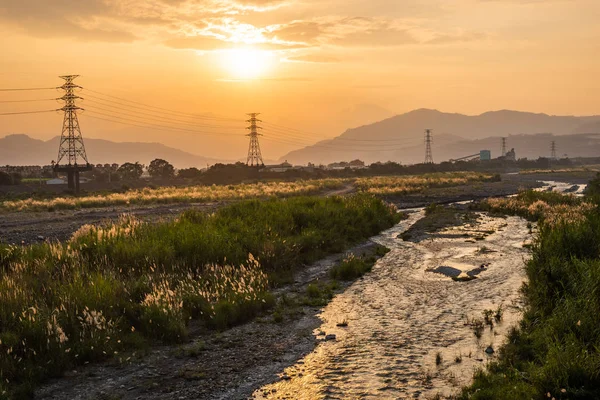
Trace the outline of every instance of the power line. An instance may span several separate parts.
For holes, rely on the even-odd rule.
[[[27,91],[46,90],[50,90],[57,89],[57,87],[46,87],[44,88],[0,88],[0,92],[15,91]]]
[[[210,132],[206,132],[188,129],[153,124],[149,125],[142,125],[144,121],[135,121],[130,119],[113,116],[108,114],[100,113],[93,111],[87,110],[86,113],[80,114],[84,117],[96,119],[125,125],[170,132],[179,131],[187,133],[209,135],[223,135],[242,136],[237,134]],[[88,115],[89,113],[101,115],[110,118],[105,118],[92,115]],[[120,119],[121,121],[113,119],[113,118]]]
[[[30,111],[14,112],[0,113],[0,115],[17,115],[30,114],[43,113],[60,111],[55,109],[56,110],[48,110]]]
[[[173,119],[159,116],[155,116],[151,114],[143,113],[139,112],[135,114],[122,111],[118,111],[107,108],[102,107],[95,105],[90,107],[86,107],[86,109],[91,111],[98,110],[109,112],[114,114],[132,117],[139,119],[152,120],[161,123],[179,124],[182,125],[198,127],[214,129],[230,129],[235,128],[231,126],[215,125],[209,125],[201,124],[180,120]],[[138,114],[144,115],[148,115],[148,117],[138,117]]]
[[[250,133],[246,136],[250,136],[250,140],[247,159],[247,166],[264,166],[264,164],[261,153],[258,137],[259,135],[258,130],[263,128],[257,125],[257,122],[263,122],[256,117],[260,114],[258,113],[249,113],[250,119],[246,121],[251,124],[246,129],[250,130]]]
[[[50,101],[54,101],[58,100],[54,98],[52,99],[37,99],[19,100],[4,100],[0,101],[0,103],[18,103],[33,102]]]
[[[209,127],[218,128],[230,128],[234,126],[233,124],[225,125],[217,125],[202,123],[166,116],[152,112],[148,113],[144,112],[130,110],[126,109],[124,110],[120,107],[93,100],[86,99],[87,102],[91,102],[93,106],[103,110],[117,113],[121,113],[127,115],[145,115],[154,118],[164,120],[170,122],[192,125],[197,126]],[[108,110],[101,107],[108,107],[116,110]],[[239,124],[235,125],[235,126],[239,126],[243,123],[239,120]]]
[[[432,130],[430,129],[426,129],[425,132],[425,140],[426,148],[425,159],[424,163],[427,164],[432,164],[434,163],[432,155],[432,151],[431,147],[432,141]]]
[[[114,96],[90,89],[84,88],[85,91],[90,92],[101,95],[107,97],[116,99],[130,103],[140,105],[145,107],[160,110],[166,112],[183,116],[189,116],[190,118],[194,118],[212,120],[230,121],[241,122],[241,120],[232,119],[230,118],[216,117],[202,116],[195,114],[186,113],[182,112],[154,106],[130,100],[125,99],[120,97]],[[134,107],[133,105],[129,107]]]

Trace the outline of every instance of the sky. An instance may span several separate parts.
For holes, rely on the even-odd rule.
[[[345,129],[422,107],[474,115],[492,110],[507,109],[562,115],[600,115],[600,1],[594,0],[79,0],[0,0],[0,53],[0,88],[41,88],[61,86],[60,75],[77,74],[83,112],[79,118],[83,136],[119,141],[159,142],[196,154],[225,159],[243,159],[248,147],[244,120],[247,113],[260,111],[264,129],[261,145],[265,159],[275,159],[295,148],[339,135]],[[45,140],[60,134],[63,122],[60,111],[37,114],[0,116],[0,134],[23,133]],[[62,107],[55,99],[62,94],[56,90],[0,91],[0,113],[50,110]]]

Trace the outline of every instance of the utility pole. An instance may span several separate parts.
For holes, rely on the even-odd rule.
[[[245,135],[250,137],[249,150],[248,149],[247,164],[249,166],[264,166],[258,139],[259,134],[258,131],[261,127],[257,125],[257,122],[263,122],[256,118],[260,113],[249,113],[250,119],[245,122],[251,123],[246,129],[250,130],[250,134]]]
[[[432,129],[426,129],[425,132],[425,145],[426,143],[425,159],[424,163],[427,164],[432,164],[434,163],[432,155],[432,151],[431,146],[433,140],[432,139]]]
[[[556,160],[557,158],[556,147],[556,143],[555,141],[551,141],[551,159]]]
[[[506,156],[506,147],[507,139],[506,137],[502,137],[502,151],[501,153],[502,157]]]
[[[83,171],[90,171],[92,168],[88,161],[83,141],[77,116],[77,111],[84,110],[76,105],[76,100],[83,99],[75,94],[75,90],[81,88],[73,82],[79,75],[69,75],[59,77],[66,82],[60,88],[64,90],[65,94],[59,99],[64,101],[64,106],[59,110],[64,111],[63,124],[57,160],[54,169],[57,172],[66,172],[68,177],[68,188],[78,194],[80,187],[79,173]]]

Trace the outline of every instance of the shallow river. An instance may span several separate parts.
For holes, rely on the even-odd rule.
[[[525,278],[523,266],[529,252],[522,246],[530,237],[525,221],[518,218],[492,218],[482,215],[477,223],[449,229],[416,243],[404,241],[397,236],[424,215],[422,210],[413,210],[409,219],[373,239],[392,250],[377,262],[372,272],[356,282],[324,308],[320,316],[324,323],[313,333],[319,338],[324,338],[323,334],[336,334],[336,340],[322,341],[313,352],[282,372],[280,381],[256,390],[254,396],[258,398],[319,399],[367,399],[428,398],[437,394],[448,395],[469,382],[475,369],[484,367],[495,355],[486,353],[488,346],[495,350],[500,346],[510,326],[515,325],[520,315],[519,290]],[[501,306],[503,310],[502,322],[486,327],[480,339],[475,336],[473,328],[468,322],[472,318],[482,319],[482,310],[495,309]],[[463,271],[474,271],[478,278],[467,282],[455,282],[449,277],[429,270],[440,266]],[[347,327],[336,326],[347,321]],[[490,263],[485,269],[479,266]]]

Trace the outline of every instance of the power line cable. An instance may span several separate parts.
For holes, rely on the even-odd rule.
[[[44,88],[0,88],[0,92],[17,91],[27,91],[46,90],[50,90],[57,89],[57,87],[46,87]]]
[[[203,116],[195,114],[181,112],[160,107],[149,105],[144,103],[138,102],[115,96],[107,94],[83,87],[84,91],[90,92],[101,95],[107,97],[116,99],[130,103],[140,105],[145,107],[159,110],[170,113],[175,114],[182,116],[187,116],[191,118],[205,119],[210,120],[232,121],[239,122],[240,120],[229,118],[219,117],[215,117]]]
[[[80,114],[83,116],[116,123],[151,129],[166,131],[178,131],[190,133],[212,135],[221,135],[243,136],[240,134],[236,134],[224,132],[207,132],[196,130],[169,126],[156,124],[144,124],[144,121],[137,121],[130,118],[125,118],[89,110],[87,112]],[[88,115],[88,113],[100,115],[104,117],[104,118],[93,115]]]
[[[92,107],[85,107],[88,108],[96,108],[101,110],[129,116],[138,117],[138,115],[144,115],[149,117],[139,117],[142,118],[153,119],[159,122],[165,122],[183,124],[183,125],[198,126],[209,128],[213,128],[217,129],[224,128],[234,128],[234,126],[201,124],[197,122],[188,121],[174,118],[170,117],[166,117],[154,114],[141,112],[137,111],[132,111],[132,113],[126,112],[127,110],[122,110],[121,108],[113,106],[92,100],[83,100],[92,103]]]
[[[55,112],[60,110],[40,110],[38,111],[32,111],[14,112],[0,113],[0,115],[14,115],[33,114],[40,113]]]
[[[0,100],[0,103],[16,103],[35,102],[49,101],[53,101],[58,100],[53,98],[54,99],[36,99],[18,100]]]

